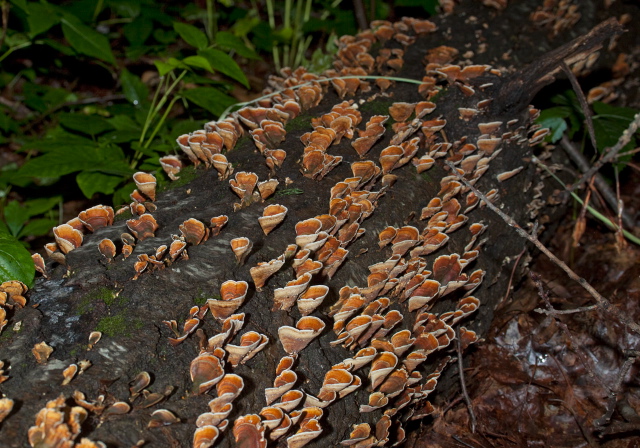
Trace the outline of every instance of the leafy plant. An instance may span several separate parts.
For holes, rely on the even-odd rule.
[[[550,129],[550,133],[547,137],[547,141],[554,143],[558,142],[565,133],[571,139],[577,139],[586,142],[587,136],[586,126],[583,125],[585,118],[579,102],[573,90],[568,90],[551,98],[551,103],[556,106],[541,111],[537,123]],[[616,143],[622,133],[629,125],[638,111],[630,108],[614,106],[597,101],[592,104],[594,114],[592,118],[597,147],[597,151],[601,153]],[[632,139],[629,144],[624,147],[621,152],[627,152],[637,146],[638,133]],[[617,168],[621,169],[630,161],[631,155],[618,158]]]

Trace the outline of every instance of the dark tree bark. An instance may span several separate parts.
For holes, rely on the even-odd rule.
[[[198,168],[192,181],[170,185],[156,200],[158,229],[154,237],[138,242],[132,257],[105,264],[96,246],[103,237],[118,241],[121,233],[127,230],[122,221],[85,236],[84,244],[67,255],[68,267],[54,266],[49,280],[39,280],[29,296],[29,306],[12,313],[11,323],[22,322],[19,333],[6,328],[0,343],[0,359],[10,366],[9,379],[0,386],[2,393],[16,402],[13,412],[0,426],[2,446],[25,446],[27,430],[33,425],[36,412],[61,394],[73,406],[72,391],[81,390],[90,401],[103,394],[106,404],[129,399],[129,384],[141,370],[151,373],[150,391],[158,394],[171,385],[174,389],[165,402],[143,409],[138,398],[129,414],[101,417],[92,412],[82,427],[82,435],[114,447],[129,447],[144,439],[151,446],[191,446],[197,417],[206,411],[215,393],[195,395],[188,367],[201,349],[195,333],[174,348],[167,339],[174,336],[161,321],[177,319],[180,330],[192,306],[220,295],[220,285],[227,280],[247,281],[250,289],[239,313],[246,313],[245,325],[230,343],[238,344],[242,334],[252,330],[269,337],[269,344],[251,360],[234,368],[227,364],[224,371],[242,376],[245,388],[234,401],[228,428],[220,435],[216,446],[233,446],[233,422],[243,415],[256,414],[265,406],[264,389],[273,386],[277,363],[286,354],[277,334],[281,326],[294,326],[300,317],[298,309],[272,311],[274,291],[296,277],[289,261],[258,290],[249,269],[278,257],[295,241],[295,223],[329,213],[330,191],[335,184],[353,176],[351,163],[369,159],[380,165],[380,155],[395,134],[391,127],[364,158],[358,157],[347,137],[326,151],[344,160],[321,180],[307,178],[300,172],[304,146],[299,137],[312,130],[310,120],[329,112],[341,99],[329,88],[320,104],[287,124],[287,139],[279,146],[288,153],[283,165],[271,175],[251,138],[244,138],[226,155],[236,171],[254,171],[261,181],[275,176],[280,182],[275,196],[263,203],[258,201],[234,212],[235,196],[226,180],[220,181],[215,170]],[[542,85],[541,80],[555,72],[561,62],[590,52],[620,30],[614,22],[576,46],[575,42],[545,56],[546,49],[559,45],[561,40],[530,42],[543,34],[526,21],[522,36],[514,35],[513,20],[535,10],[537,2],[518,2],[502,13],[470,2],[459,7],[458,14],[435,19],[438,30],[420,37],[407,48],[395,40],[373,46],[374,58],[380,47],[404,49],[404,67],[397,75],[421,80],[425,73],[423,62],[429,50],[443,44],[460,50],[456,62],[464,62],[471,50],[477,63],[496,63],[504,52],[512,49],[511,58],[520,71],[487,71],[476,78],[456,81],[436,74],[442,92],[432,98],[436,110],[419,121],[446,119],[446,124],[430,142],[421,122],[414,135],[421,137],[418,159],[437,143],[453,143],[452,148],[422,175],[409,163],[392,171],[398,181],[384,189],[382,177],[357,189],[384,193],[372,201],[376,209],[360,224],[366,233],[346,246],[348,257],[332,278],[315,274],[311,285],[327,285],[330,292],[320,308],[313,313],[327,325],[321,335],[299,354],[293,368],[298,377],[294,388],[316,396],[329,369],[356,353],[330,343],[336,339],[330,312],[344,286],[366,288],[371,266],[391,258],[391,246],[378,248],[378,233],[388,226],[414,226],[421,232],[430,224],[420,215],[432,198],[448,199],[441,180],[451,174],[442,162],[447,158],[457,163],[474,155],[490,158],[489,168],[475,184],[485,193],[494,189],[501,208],[523,226],[533,218],[543,219],[546,189],[531,162],[532,114],[527,103]],[[494,308],[507,291],[515,259],[526,249],[522,240],[488,209],[477,206],[466,214],[467,191],[455,195],[468,219],[441,249],[422,257],[427,271],[433,271],[436,258],[456,254],[469,257],[476,247],[480,254],[462,270],[468,275],[482,269],[485,278],[472,295],[481,301],[479,309],[454,327],[464,326],[482,336],[490,325]],[[368,365],[354,373],[362,379],[362,388],[325,408],[320,423],[322,434],[307,446],[337,446],[357,423],[371,423],[373,437],[384,410],[395,407],[403,395],[389,398],[389,407],[363,414],[358,407],[369,402],[370,386]],[[164,269],[148,270],[132,281],[137,254],[153,254],[161,244],[169,245],[184,221],[193,217],[205,223],[218,215],[228,215],[229,222],[218,235],[201,244],[188,246],[189,260],[179,259]],[[363,120],[356,128],[362,130],[373,115],[386,115],[392,103],[425,101],[415,85],[397,83],[384,95],[373,83],[371,91],[344,98],[357,104]],[[266,205],[276,203],[289,208],[285,221],[265,238],[257,220]],[[442,349],[432,353],[418,369],[425,384],[428,375],[455,353],[455,346],[441,339]],[[385,296],[390,298],[389,310],[399,310],[405,318],[387,336],[404,329],[412,330],[417,317],[392,289]],[[424,310],[436,315],[456,309],[459,300],[468,295],[462,287],[435,300]],[[478,124],[500,122],[491,133],[501,141],[495,150],[460,152],[465,144],[484,145]],[[436,393],[399,410],[393,417],[394,428],[401,423],[410,428],[412,416],[419,416]],[[229,245],[232,238],[249,237],[254,247],[244,265],[237,266]],[[152,410],[169,408],[182,422],[161,428],[147,429]],[[66,386],[60,386],[64,367],[87,358],[93,365]],[[46,365],[36,365],[30,348],[44,340],[55,349]],[[221,324],[208,314],[198,326],[208,338],[221,331]],[[455,369],[448,369],[439,379],[439,393],[456,386]],[[431,274],[444,286],[456,276],[452,267]],[[103,339],[87,352],[88,333],[102,328]],[[486,230],[472,243],[471,225],[486,224]],[[465,121],[460,108],[478,109],[478,113]],[[479,171],[462,163],[468,178]],[[522,168],[515,176],[502,180],[506,173]],[[482,100],[492,100],[490,107],[477,106]],[[271,446],[283,445],[291,432]]]

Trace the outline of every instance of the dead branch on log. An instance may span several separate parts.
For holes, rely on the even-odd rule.
[[[579,276],[565,263],[557,257],[539,241],[537,237],[529,234],[510,217],[493,204],[489,199],[457,172],[456,168],[452,163],[447,161],[446,163],[449,167],[454,175],[478,197],[493,211],[500,216],[505,223],[516,230],[518,234],[532,243],[542,252],[555,264],[559,267],[573,280],[579,283],[595,300],[599,307],[606,313],[618,319],[625,325],[640,335],[640,325],[638,325],[616,308],[583,278]]]
[[[583,59],[601,48],[605,40],[620,34],[624,31],[621,24],[613,17],[598,25],[586,35],[579,37],[549,53],[530,65],[512,75],[510,80],[501,88],[496,98],[495,104],[504,112],[519,110],[529,104],[540,89],[554,81],[556,73],[562,70],[562,63],[570,64]]]

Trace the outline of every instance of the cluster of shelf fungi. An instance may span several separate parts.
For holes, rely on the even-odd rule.
[[[279,203],[277,193],[303,177],[316,183],[324,212],[297,221],[279,256],[257,263],[251,234],[233,238],[226,248],[238,266],[249,265],[250,282],[231,277],[220,283],[218,297],[183,310],[184,324],[172,319],[161,322],[172,333],[165,341],[172,346],[197,344],[198,354],[184,370],[193,384],[189,394],[214,396],[194,420],[191,445],[202,448],[233,442],[242,447],[286,446],[296,448],[318,442],[325,446],[400,446],[405,439],[405,423],[429,416],[435,409],[429,399],[446,367],[456,358],[454,339],[459,338],[463,351],[480,337],[464,325],[484,301],[480,288],[486,280],[483,257],[488,224],[476,215],[484,204],[459,178],[482,186],[488,200],[499,203],[510,182],[530,171],[524,188],[531,199],[525,215],[536,216],[543,188],[531,182],[531,171],[523,160],[548,132],[533,123],[540,111],[528,106],[516,111],[494,106],[495,94],[514,80],[488,65],[455,65],[458,50],[442,45],[423,52],[423,74],[401,102],[394,97],[395,81],[364,78],[372,75],[397,76],[408,62],[405,57],[416,40],[437,30],[431,21],[405,18],[396,23],[374,22],[370,30],[341,38],[334,68],[321,75],[287,69],[269,79],[269,97],[176,140],[182,154],[159,160],[170,180],[178,180],[186,164],[217,172],[219,184],[211,188],[227,189],[235,198],[231,213],[200,219],[189,217],[151,252],[136,250],[140,242],[157,237],[162,209],[156,205],[156,176],[136,172],[132,204],[115,212],[108,206],[94,206],[67,223],[54,228],[55,242],[46,246],[51,263],[34,254],[36,269],[46,277],[55,265],[67,266],[67,255],[82,245],[93,245],[106,266],[133,260],[129,280],[139,282],[190,262],[189,250],[213,243],[235,226],[234,215],[251,212],[268,242],[290,218],[288,207]],[[168,399],[174,389],[150,393],[150,373],[140,372],[129,385],[130,396],[119,401],[91,400],[78,390],[72,394],[73,406],[64,395],[46,402],[27,434],[30,445],[42,447],[104,447],[104,443],[81,437],[83,422],[93,415],[101,422],[132,412],[132,403],[142,399],[144,410]],[[403,182],[428,182],[419,176],[434,170],[441,174],[432,196],[421,193],[410,202],[421,206],[400,216],[384,216],[392,224],[375,228],[366,225],[385,212],[386,201]],[[282,355],[272,371],[255,373],[272,379],[270,386],[247,394],[238,366],[250,366],[274,343]],[[377,247],[365,250],[378,260],[368,266],[366,281],[360,284],[335,283],[339,272],[359,262],[352,248],[367,232],[376,234]],[[287,312],[295,322],[262,332],[244,329],[251,316],[244,312],[251,291],[256,291],[251,300],[270,296],[271,302],[261,304],[263,312]],[[338,349],[347,356],[320,373],[322,386],[312,389],[304,381],[311,342],[323,338],[323,350]],[[344,399],[358,403],[347,437],[323,436],[327,411]],[[239,141],[248,136],[264,177],[233,161]],[[24,307],[25,286],[15,281],[2,284],[3,307]],[[150,412],[148,429],[185,424],[174,412],[164,408]],[[93,231],[113,225],[117,214],[131,212],[119,240],[92,236]],[[61,381],[65,387],[92,364],[80,361],[65,367]],[[289,137],[288,124],[309,116],[307,131],[283,149]],[[52,350],[44,341],[32,350],[39,364],[46,364]],[[10,397],[0,399],[0,419],[10,424],[13,402]],[[361,112],[374,102],[388,102],[385,113]],[[339,166],[348,166],[348,176],[328,181]],[[89,348],[101,344],[102,333],[89,333]],[[283,172],[284,161],[294,162],[298,172]],[[277,273],[285,284],[277,289],[269,282]],[[0,306],[0,329],[7,324],[5,309]],[[446,302],[447,310],[434,311],[434,304]],[[233,412],[240,400],[248,413]],[[457,251],[448,248],[455,237]],[[0,369],[0,382],[9,379]],[[216,330],[205,335],[204,326]]]

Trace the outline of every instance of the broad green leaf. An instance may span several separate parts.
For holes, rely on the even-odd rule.
[[[181,92],[183,96],[194,103],[218,116],[222,114],[227,107],[236,103],[237,101],[233,98],[225,94],[218,89],[211,87],[199,87]]]
[[[65,113],[58,116],[61,124],[65,127],[69,129],[89,135],[97,135],[113,128],[111,124],[104,118],[94,115],[86,115],[78,113]]]
[[[122,176],[117,176],[106,174],[99,172],[81,172],[76,176],[76,180],[82,192],[88,199],[92,198],[95,193],[111,194],[115,192],[115,188],[122,182],[123,178]]]
[[[135,183],[130,182],[116,190],[113,196],[113,200],[114,206],[118,206],[122,204],[131,202],[130,195],[136,187]]]
[[[133,0],[108,0],[107,4],[114,12],[120,16],[128,18],[135,18],[140,14],[141,10],[140,2]]]
[[[28,13],[29,11],[29,7],[26,0],[10,0],[10,2],[24,11]]]
[[[235,61],[227,54],[217,49],[209,48],[198,52],[198,54],[207,58],[214,70],[222,73],[239,82],[248,88],[250,87],[247,79],[243,72]]]
[[[158,71],[160,76],[164,76],[169,73],[176,68],[172,65],[163,61],[158,60],[154,60],[154,64],[156,67]]]
[[[36,150],[42,153],[65,149],[69,146],[78,145],[94,145],[94,142],[90,139],[61,130],[61,132],[54,134],[50,133],[44,138],[26,140],[21,149],[22,151]]]
[[[47,38],[39,39],[39,41],[47,45],[66,56],[72,56],[76,54],[76,51],[71,47],[55,40]]]
[[[139,128],[138,130],[118,130],[109,132],[102,135],[99,139],[100,142],[116,144],[126,143],[131,142],[136,142],[140,139],[141,131]]]
[[[93,29],[83,24],[76,19],[71,19],[72,16],[66,16],[61,19],[62,23],[62,28],[64,36],[73,48],[80,53],[103,60],[114,65],[116,63],[115,58],[111,50],[109,41],[107,37],[99,33]]]
[[[550,129],[550,134],[547,138],[547,141],[551,141],[553,144],[557,142],[567,130],[567,123],[565,119],[571,115],[570,109],[566,107],[554,107],[542,111],[539,117],[536,121],[537,124]]]
[[[427,13],[434,16],[437,12],[438,0],[395,0],[394,6],[403,7],[422,7]]]
[[[213,73],[214,71],[209,62],[205,57],[201,56],[190,56],[183,59],[184,63],[192,67],[201,68]]]
[[[28,14],[27,19],[29,27],[29,34],[32,38],[49,30],[53,26],[60,22],[60,17],[45,3],[30,3],[28,7],[29,16]]]
[[[123,27],[123,34],[132,46],[142,46],[151,34],[153,30],[153,22],[147,18],[140,16]]]
[[[135,105],[138,105],[147,99],[149,94],[147,86],[143,83],[139,77],[133,74],[126,69],[122,69],[121,78],[123,92],[128,101]]]
[[[235,51],[239,55],[251,59],[260,59],[257,53],[246,45],[242,39],[229,32],[225,31],[219,31],[216,35],[215,39],[217,45],[228,51],[231,50]]]
[[[174,22],[173,25],[174,30],[190,45],[200,50],[205,49],[208,45],[208,40],[205,34],[193,25],[188,24],[180,22]]]
[[[59,196],[55,196],[50,198],[40,198],[29,200],[24,203],[24,206],[28,213],[28,216],[31,217],[48,212],[50,210],[54,207],[57,207],[63,197]]]
[[[122,114],[118,114],[109,119],[107,119],[114,128],[119,131],[140,131],[141,129],[138,123],[129,116]]]
[[[14,200],[8,203],[4,208],[4,215],[5,221],[12,235],[17,236],[25,224],[29,217],[28,211],[20,205],[18,201]]]
[[[13,280],[19,280],[29,287],[32,285],[35,272],[34,264],[29,252],[17,239],[6,233],[0,233],[0,281],[3,282]]]
[[[171,134],[176,137],[185,134],[189,133],[193,131],[202,127],[201,123],[195,120],[190,119],[183,120],[177,121],[172,124],[171,130]]]
[[[167,30],[160,28],[156,28],[153,32],[153,37],[161,44],[168,45],[175,44],[177,37],[177,33],[172,30]]]
[[[131,144],[131,148],[134,150],[143,154],[150,157],[158,157],[158,154],[153,147],[146,147],[146,148],[138,142],[135,142]]]
[[[51,229],[58,224],[58,221],[54,219],[42,218],[31,220],[25,225],[21,231],[18,236],[19,239],[22,239],[28,236],[42,236],[48,234]]]
[[[32,158],[22,166],[18,173],[20,175],[40,178],[47,177],[58,177],[78,171],[89,170],[96,167],[100,160],[98,148],[94,146],[78,145],[68,145],[66,148],[51,152]]]

